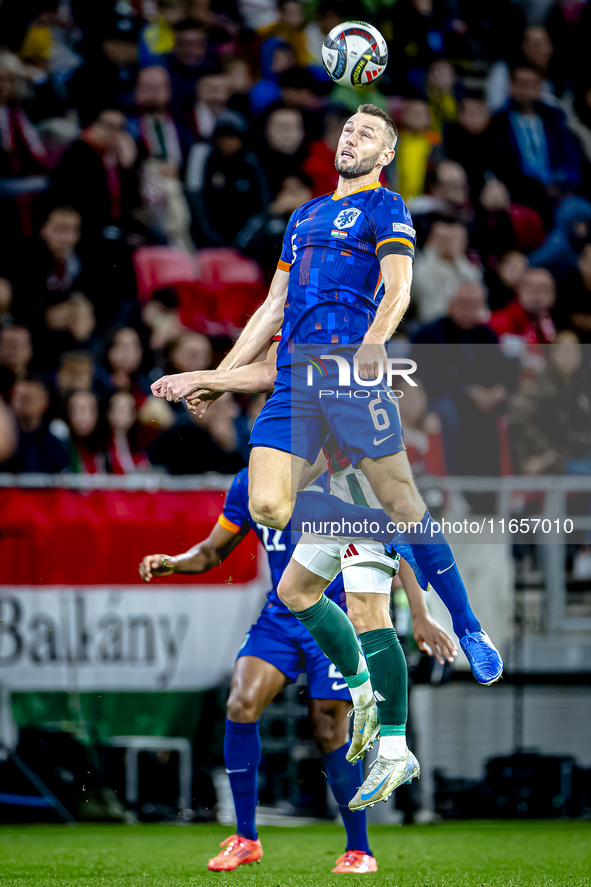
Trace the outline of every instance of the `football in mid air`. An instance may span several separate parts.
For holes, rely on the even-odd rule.
[[[333,28],[325,38],[322,49],[323,64],[330,77],[337,83],[357,87],[364,86],[374,82],[384,73],[388,59],[388,51],[386,42],[379,30],[370,24],[359,21],[348,21]]]

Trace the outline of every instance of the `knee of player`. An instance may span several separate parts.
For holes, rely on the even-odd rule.
[[[393,501],[384,506],[386,511],[391,515],[396,523],[400,523],[419,522],[423,517],[426,509],[418,491],[410,489]]]
[[[260,713],[256,698],[247,693],[240,693],[232,692],[228,700],[226,710],[227,718],[231,721],[237,723],[254,723],[258,718]]]
[[[278,597],[284,605],[293,610],[297,610],[296,601],[294,594],[294,589],[291,587],[289,582],[287,582],[282,578],[279,583],[277,590]]]
[[[277,503],[262,497],[252,496],[249,500],[249,511],[256,522],[275,529],[283,529],[288,522],[291,514],[289,507],[286,508]]]

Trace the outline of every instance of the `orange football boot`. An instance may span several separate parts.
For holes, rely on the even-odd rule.
[[[260,839],[254,840],[237,835],[233,835],[219,844],[220,847],[225,847],[225,849],[215,857],[209,860],[207,868],[212,871],[233,871],[241,865],[257,862],[262,858],[263,854]]]
[[[377,863],[374,857],[362,851],[350,850],[336,860],[337,865],[332,871],[332,873],[352,873],[357,874],[374,872],[378,871]]]

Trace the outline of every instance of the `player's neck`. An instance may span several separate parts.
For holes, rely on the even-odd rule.
[[[373,170],[365,175],[350,179],[346,179],[341,176],[339,178],[337,188],[335,194],[340,197],[346,196],[363,188],[372,185],[378,184],[381,171],[381,170]]]

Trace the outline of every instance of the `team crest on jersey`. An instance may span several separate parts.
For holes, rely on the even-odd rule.
[[[353,227],[361,213],[361,210],[353,208],[349,208],[341,211],[335,219],[333,223],[337,229],[344,229]]]

